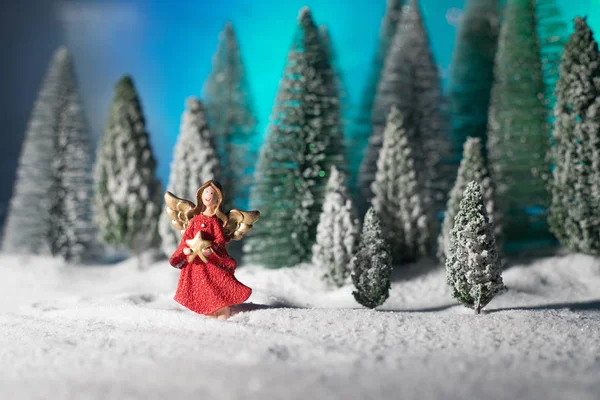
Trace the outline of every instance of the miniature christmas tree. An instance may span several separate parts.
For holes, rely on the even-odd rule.
[[[450,246],[447,254],[446,267],[447,281],[451,288],[451,294],[454,299],[479,313],[497,294],[502,293],[505,289],[501,275],[501,264],[499,259],[493,231],[493,224],[489,222],[479,184],[475,181],[471,181],[467,186],[460,204],[460,211],[456,216],[454,226],[451,231]]]
[[[360,164],[370,137],[373,130],[372,123],[373,106],[383,67],[392,41],[395,34],[400,15],[402,0],[387,0],[387,5],[386,10],[381,22],[376,52],[371,64],[366,86],[363,91],[360,102],[357,114],[353,122],[353,129],[350,137],[348,149],[348,158],[350,166],[351,176],[355,182],[356,181]],[[366,203],[361,197],[361,204],[359,208],[364,209],[361,214],[366,213]],[[377,115],[375,119],[380,120],[384,120],[388,114],[383,115]]]
[[[440,162],[447,149],[448,143],[441,129],[443,125],[441,110],[441,85],[437,66],[434,60],[424,23],[416,0],[411,0],[402,9],[400,20],[381,75],[372,115],[373,131],[369,139],[368,148],[360,168],[359,185],[366,200],[370,201],[372,197],[371,185],[375,177],[377,162],[382,143],[385,120],[394,104],[402,114],[406,129],[412,136],[409,140],[413,149],[414,161],[423,192],[423,200],[434,213],[439,206],[432,207],[446,196],[445,191],[433,189],[440,184],[438,175]],[[439,203],[440,210],[444,207]]]
[[[313,246],[312,263],[325,270],[323,278],[329,285],[340,287],[345,284],[350,274],[350,262],[358,243],[359,223],[355,215],[355,211],[345,183],[346,177],[333,166],[331,170],[327,187],[327,191],[317,230],[316,242]]]
[[[225,201],[232,204],[225,204],[225,209],[230,209],[233,203],[239,208],[248,198],[253,170],[257,154],[256,150],[252,143],[255,132],[256,120],[251,98],[251,94],[238,43],[232,24],[228,22],[220,35],[217,49],[212,61],[212,70],[204,87],[204,100],[206,107],[209,124],[215,135],[218,154],[221,161],[221,176],[220,181],[226,194]]]
[[[443,265],[446,259],[450,244],[451,231],[454,225],[454,220],[460,209],[460,204],[466,187],[469,182],[474,181],[480,184],[487,214],[490,221],[494,226],[494,233],[497,245],[501,233],[499,221],[499,216],[496,210],[494,199],[494,191],[491,178],[489,176],[482,153],[481,138],[467,138],[464,147],[463,155],[454,186],[450,193],[442,229],[438,238],[438,258]]]
[[[506,6],[495,65],[495,81],[492,92],[489,118],[488,141],[487,145],[490,172],[497,189],[497,198],[504,220],[504,230],[506,242],[531,241],[552,241],[546,221],[546,215],[549,199],[546,183],[549,168],[544,159],[548,148],[549,127],[547,121],[548,116],[544,98],[544,84],[534,2],[533,0],[509,0]]]
[[[151,149],[141,104],[132,79],[126,75],[117,83],[108,123],[99,146],[95,171],[95,202],[96,218],[100,231],[100,237],[104,243],[119,248],[126,248],[139,256],[144,251],[157,245],[159,241],[157,226],[162,203],[162,195],[161,184],[155,176],[156,163]]]
[[[453,161],[456,166],[460,163],[463,145],[467,137],[480,138],[484,146],[484,151],[487,135],[488,111],[493,80],[494,59],[496,52],[500,25],[499,20],[499,8],[496,0],[468,0],[462,16],[452,60],[449,93],[449,103],[452,116],[452,127]]]
[[[373,206],[379,215],[385,216],[382,221],[383,232],[387,242],[391,246],[393,263],[411,262],[427,255],[430,243],[429,216],[425,209],[413,160],[413,155],[408,141],[412,134],[405,128],[402,113],[393,105],[383,135],[383,146],[380,152],[376,177],[373,183]]]
[[[71,57],[65,48],[60,48],[54,55],[29,121],[17,172],[17,177],[5,227],[3,246],[4,251],[28,254],[49,254],[61,256],[66,261],[79,261],[93,247],[93,229],[91,221],[90,202],[91,185],[90,180],[91,159],[88,134]]]
[[[89,258],[90,254],[97,250],[95,238],[96,232],[92,220],[92,195],[93,191],[92,174],[91,147],[89,142],[88,131],[79,94],[74,90],[69,97],[60,117],[55,142],[55,157],[52,164],[52,170],[54,174],[53,184],[48,195],[51,201],[50,215],[51,227],[48,237],[52,254],[61,256],[65,261],[78,262]]]
[[[341,159],[341,149],[335,146],[342,142],[339,129],[339,109],[333,83],[330,79],[333,75],[316,26],[308,8],[303,8],[299,16],[299,24],[288,57],[274,108],[267,138],[263,146],[255,174],[255,180],[250,199],[251,208],[260,210],[264,221],[248,239],[245,248],[247,262],[263,264],[268,267],[292,266],[310,259],[312,246],[316,236],[316,230],[324,199],[327,180],[327,171]]]
[[[384,303],[388,297],[391,284],[392,262],[389,246],[386,242],[383,236],[380,219],[372,206],[367,212],[365,217],[359,245],[356,255],[351,260],[352,275],[351,276],[356,290],[352,292],[354,297],[359,304],[369,308],[374,308]]]
[[[572,251],[600,255],[600,227],[597,222],[600,217],[600,142],[600,56],[597,42],[593,39],[593,34],[585,19],[575,18],[575,31],[570,37],[566,45],[560,68],[560,78],[556,87],[555,125],[553,135],[554,145],[551,149],[551,156],[554,166],[553,175],[551,212],[549,220],[552,231],[563,245]]]
[[[170,175],[167,190],[179,197],[196,201],[196,192],[201,185],[210,180],[218,180],[217,172],[220,166],[218,157],[216,153],[213,135],[208,126],[206,119],[203,105],[197,98],[189,98],[186,103],[186,109],[182,117],[180,133],[174,152],[173,161],[171,165]],[[162,241],[161,247],[165,254],[170,255],[174,252],[181,240],[181,234],[172,225],[171,220],[165,211],[160,214],[159,231]]]
[[[542,67],[545,85],[544,99],[549,112],[550,121],[553,122],[553,111],[556,100],[554,93],[559,76],[559,68],[564,45],[566,44],[567,28],[559,8],[556,4],[555,0],[537,0],[535,4],[536,9],[537,25],[540,44],[540,49],[542,60]]]

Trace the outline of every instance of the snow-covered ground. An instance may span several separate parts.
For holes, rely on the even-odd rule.
[[[55,261],[34,257],[20,258],[0,255],[0,399],[162,399],[386,399],[600,399],[600,260],[580,255],[550,257],[506,270],[503,277],[510,290],[492,301],[480,316],[454,303],[448,294],[443,270],[422,264],[397,273],[390,298],[379,311],[367,310],[354,303],[351,286],[329,291],[320,284],[318,271],[309,265],[283,270],[265,270],[258,267],[241,267],[235,275],[255,291],[247,304],[236,307],[235,314],[227,321],[210,320],[180,307],[172,299],[179,273],[163,260],[140,272],[134,260],[107,267],[65,267]]]

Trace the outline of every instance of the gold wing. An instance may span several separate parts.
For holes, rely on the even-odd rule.
[[[183,232],[187,227],[191,218],[188,218],[187,212],[195,207],[194,203],[188,200],[183,199],[176,196],[170,192],[165,192],[164,198],[166,205],[165,211],[172,221],[172,226],[179,230],[183,233]]]
[[[260,211],[245,211],[233,209],[228,214],[228,221],[224,228],[224,235],[231,240],[241,240],[245,234],[252,230],[254,223],[260,218]]]

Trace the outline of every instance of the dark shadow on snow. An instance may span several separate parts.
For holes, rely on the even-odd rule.
[[[395,265],[392,272],[392,276],[391,281],[394,282],[403,281],[407,281],[429,273],[442,268],[439,263],[435,260],[431,259],[427,259],[416,263],[403,265]]]
[[[544,305],[534,306],[512,307],[503,308],[495,309],[487,311],[489,313],[504,311],[517,310],[550,310],[569,309],[575,311],[600,311],[600,299],[585,302],[563,303],[550,304]]]
[[[396,312],[409,313],[420,313],[437,312],[446,310],[453,307],[457,305],[457,303],[450,303],[452,304],[448,304],[439,306],[431,307],[416,309],[378,309],[378,311],[383,312],[391,312],[398,313]]]

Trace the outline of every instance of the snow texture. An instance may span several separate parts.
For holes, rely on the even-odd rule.
[[[178,197],[186,199],[196,203],[196,192],[201,185],[210,180],[219,180],[218,174],[221,170],[218,156],[215,149],[215,143],[213,135],[207,124],[203,105],[197,98],[189,98],[186,102],[186,108],[182,117],[180,132],[174,151],[167,190],[171,192]],[[172,221],[163,209],[160,216],[159,225],[159,231],[161,238],[161,247],[164,253],[169,256],[174,252],[181,240],[181,232],[172,226]]]
[[[235,307],[233,316],[226,322],[208,319],[181,308],[172,299],[179,272],[162,261],[140,272],[134,260],[102,268],[73,268],[43,257],[0,257],[0,397],[6,399],[47,398],[50,392],[56,400],[77,398],[102,399],[218,398],[223,399],[314,399],[417,398],[424,400],[497,399],[595,400],[600,390],[600,261],[582,254],[544,258],[507,269],[502,276],[510,290],[490,303],[482,315],[476,316],[450,299],[443,269],[436,267],[425,273],[422,265],[404,269],[394,276],[389,299],[378,311],[359,309],[352,295],[352,285],[330,291],[321,281],[320,270],[311,265],[273,271],[250,265],[237,270],[236,276],[254,289],[249,303]]]
[[[358,241],[360,227],[353,204],[349,196],[345,181],[347,177],[334,166],[331,170],[322,211],[317,228],[316,240],[312,250],[312,263],[323,267],[323,279],[332,286],[342,287],[347,282],[350,275],[350,262],[355,253]]]

